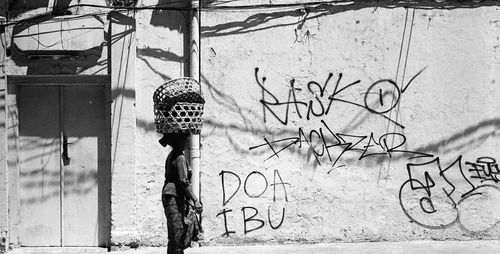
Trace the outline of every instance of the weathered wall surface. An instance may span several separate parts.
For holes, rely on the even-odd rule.
[[[2,201],[0,204],[0,251],[4,251],[7,240],[8,224],[8,209],[7,202],[8,198],[7,179],[7,138],[6,121],[7,117],[5,100],[6,102],[6,80],[4,64],[5,58],[5,35],[0,35],[0,108],[0,196]],[[0,17],[0,24],[5,23],[5,19]]]
[[[82,59],[77,63],[71,58],[30,61],[25,59],[17,60],[14,52],[4,64],[9,75],[111,75],[111,145],[112,166],[111,212],[111,244],[116,245],[136,245],[141,240],[143,245],[165,245],[167,241],[166,224],[161,203],[161,190],[163,183],[164,161],[169,151],[158,144],[159,137],[153,123],[153,110],[152,95],[155,88],[171,79],[186,75],[187,49],[185,45],[188,23],[188,14],[180,11],[170,11],[165,9],[133,11],[109,14],[112,9],[83,6],[70,9],[73,15],[49,18],[68,20],[73,22],[78,15],[93,14],[102,21],[103,47],[98,59]],[[48,2],[16,1],[9,9],[10,22],[28,19],[51,10],[48,6]],[[109,6],[111,1],[59,1],[57,8],[63,8],[77,4],[89,4]],[[185,4],[173,5],[167,1],[140,1],[139,7],[185,7]],[[8,36],[7,47],[12,47],[15,35],[15,25],[9,25],[4,35]],[[52,44],[41,40],[38,50],[54,50],[45,47]],[[46,36],[46,40],[59,41],[59,32],[52,36]],[[2,204],[1,209],[7,209],[7,204]],[[16,238],[15,231],[11,230],[12,237]],[[63,41],[55,45],[62,47]],[[91,42],[96,41],[91,38],[86,38]],[[11,205],[12,212],[17,209]],[[7,227],[1,226],[0,231]]]
[[[49,5],[49,1],[35,1],[22,0],[18,1],[9,1],[8,8],[8,25],[5,30],[8,55],[5,64],[8,75],[108,75],[108,45],[104,35],[108,28],[107,13],[110,9],[101,9],[89,7],[70,8],[78,4],[89,4],[106,6],[106,0],[93,1],[89,0],[81,1],[72,0],[60,1],[53,6]],[[27,50],[37,50],[44,51],[69,49],[80,50],[79,55],[63,56],[57,59],[40,57],[29,57]],[[54,10],[60,10],[64,15],[48,15]],[[89,12],[95,15],[89,18]],[[16,45],[19,49],[12,46]]]
[[[135,187],[136,183],[136,159],[135,155],[136,127],[136,116],[135,112],[136,100],[135,94],[136,88],[135,78],[136,74],[135,65],[136,61],[136,24],[134,13],[112,13],[110,29],[112,34],[111,39],[111,100],[110,108],[111,114],[111,169],[111,185],[109,190],[111,194],[111,241],[112,245],[133,244],[138,242],[136,199]]]
[[[167,245],[167,234],[166,221],[161,201],[161,192],[164,180],[164,164],[170,148],[164,148],[157,142],[161,137],[156,131],[154,124],[153,102],[152,97],[156,88],[171,79],[187,75],[186,65],[189,61],[185,47],[188,34],[188,14],[182,11],[162,10],[144,10],[137,13],[136,20],[137,24],[136,93],[137,100],[136,111],[137,118],[136,123],[136,166],[137,228],[142,245]],[[168,1],[143,1],[140,6],[165,6]]]
[[[500,91],[499,10],[497,6],[439,9],[431,4],[409,9],[399,6],[373,8],[360,3],[329,7],[322,5],[305,9],[285,8],[233,11],[211,11],[202,13],[202,67],[203,91],[206,98],[206,120],[202,136],[202,199],[205,205],[204,217],[205,241],[212,243],[359,241],[437,239],[497,239],[500,232],[498,211],[500,202],[498,178],[499,124],[497,95]]]
[[[107,234],[112,223],[110,242],[114,244],[127,244],[138,239],[135,206],[135,151],[134,147],[135,129],[135,64],[135,20],[122,14],[109,14],[110,9],[105,8],[83,7],[70,8],[68,12],[65,8],[77,4],[92,4],[106,6],[106,1],[59,1],[54,8],[50,8],[48,1],[17,1],[9,6],[9,24],[2,33],[3,39],[2,44],[7,47],[8,56],[2,63],[8,75],[102,75],[111,74],[111,87],[106,95],[110,99],[107,107],[111,112],[112,131],[111,144],[112,158],[111,173],[113,182],[104,187],[105,192],[110,193],[113,185],[112,198],[113,204],[109,202],[103,204],[102,210],[109,212],[112,205],[113,217],[105,212],[103,217]],[[19,199],[17,195],[19,179],[16,140],[17,126],[16,97],[11,89],[7,96],[8,114],[7,128],[9,137],[8,156],[8,189],[10,190],[8,203],[4,202],[5,207],[9,209],[10,226],[7,228],[11,246],[18,245]],[[75,55],[54,57],[30,55],[25,50],[47,52],[49,56],[53,50],[73,50],[78,51]],[[62,16],[50,15],[50,10],[63,10]],[[110,35],[112,29],[115,36]]]
[[[439,4],[414,4],[415,9],[396,4],[347,4],[340,6],[283,7],[267,9],[203,10],[201,20],[202,85],[206,101],[205,126],[202,134],[201,197],[205,207],[203,222],[206,244],[354,241],[437,239],[499,239],[498,213],[500,194],[498,185],[499,133],[498,103],[495,96],[500,92],[499,9],[492,1],[439,8]],[[160,195],[164,179],[164,162],[169,150],[160,146],[153,122],[152,94],[158,86],[171,79],[187,75],[188,49],[188,13],[179,11],[157,9],[123,13],[103,26],[112,43],[104,47],[99,58],[86,68],[67,68],[54,62],[48,72],[32,73],[29,66],[7,58],[8,75],[43,74],[112,74],[112,150],[113,155],[111,238],[112,244],[127,244],[139,240],[144,245],[166,245],[167,233]],[[46,11],[46,7],[37,3],[10,15],[15,21]],[[170,5],[169,1],[140,0],[139,7]],[[75,15],[97,11],[82,6]],[[251,1],[240,1],[235,4],[256,4]]]

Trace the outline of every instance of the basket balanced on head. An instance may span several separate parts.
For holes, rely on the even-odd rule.
[[[205,102],[202,95],[200,85],[196,80],[189,78],[178,78],[169,81],[156,89],[153,96],[154,105],[155,123],[157,130],[157,132],[165,134],[170,133],[187,133],[198,134],[201,132],[203,121],[202,117],[204,104]]]

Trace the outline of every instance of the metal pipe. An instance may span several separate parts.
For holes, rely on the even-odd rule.
[[[200,82],[200,63],[199,44],[200,40],[199,25],[199,19],[200,15],[199,8],[199,0],[190,0],[191,11],[190,12],[190,58],[189,71],[190,77]],[[191,135],[190,146],[190,164],[192,168],[192,180],[193,191],[199,200],[200,198],[200,135]]]
[[[8,149],[7,122],[8,117],[7,114],[7,86],[6,67],[2,64],[0,67],[0,109],[2,106],[4,110],[0,110],[0,141],[1,146],[0,151],[0,169],[2,172],[0,175],[4,174],[0,180],[0,184],[4,184],[5,193],[2,193],[2,199],[6,201],[5,204],[6,205],[0,213],[5,215],[5,227],[3,232],[0,232],[0,237],[5,236],[4,250],[0,249],[0,251],[7,251],[10,243],[9,234],[10,232],[9,228],[10,222],[9,209],[9,186],[9,182],[7,158]],[[5,33],[0,33],[0,62],[5,63],[6,53],[6,42]],[[6,22],[5,18],[0,16],[0,25],[2,25]],[[7,2],[7,8],[8,6],[8,0]],[[4,13],[0,13],[1,16]]]
[[[64,247],[65,234],[64,233],[64,222],[65,224],[64,215],[65,217],[64,208],[64,169],[63,154],[63,150],[64,128],[64,87],[59,85],[59,111],[60,117],[59,122],[60,126],[59,149],[60,154],[59,158],[60,182],[60,196],[59,194],[60,200],[60,247]]]

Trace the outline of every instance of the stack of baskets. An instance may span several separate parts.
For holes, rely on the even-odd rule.
[[[156,89],[153,96],[154,105],[155,123],[157,130],[157,132],[165,134],[174,133],[185,133],[198,134],[201,132],[203,121],[202,117],[204,104],[205,102],[202,95],[200,85],[196,80],[189,78],[178,78],[169,81]]]

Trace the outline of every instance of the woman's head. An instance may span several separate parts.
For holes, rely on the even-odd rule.
[[[172,148],[184,150],[185,149],[188,143],[190,134],[188,133],[171,133],[167,134],[163,134],[165,135],[159,140],[160,144],[164,147],[169,144]]]

